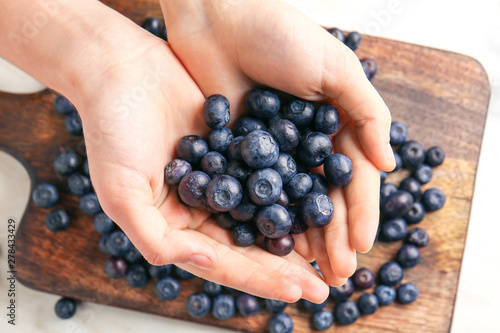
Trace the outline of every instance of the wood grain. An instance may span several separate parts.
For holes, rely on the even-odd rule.
[[[394,119],[405,122],[409,127],[410,137],[423,143],[426,148],[436,145],[443,147],[447,155],[445,163],[436,169],[432,183],[424,187],[440,187],[449,197],[443,210],[428,215],[420,225],[428,231],[432,242],[422,252],[422,263],[416,267],[405,271],[405,281],[417,283],[421,293],[417,303],[405,306],[397,304],[379,309],[375,314],[361,317],[354,325],[332,329],[341,332],[447,332],[450,327],[468,223],[473,189],[489,97],[489,84],[482,66],[475,60],[462,55],[394,41],[366,36],[357,53],[360,58],[371,57],[378,62],[379,72],[372,81],[390,108]],[[64,129],[64,118],[54,112],[51,105],[54,95],[48,90],[35,95],[19,96],[0,94],[0,147],[20,160],[27,169],[32,181],[32,187],[41,182],[51,182],[60,188],[61,198],[57,207],[66,207],[72,219],[71,226],[66,231],[55,234],[45,228],[44,221],[47,211],[38,208],[30,201],[17,234],[17,264],[19,281],[31,288],[84,300],[191,321],[185,310],[185,301],[190,294],[201,290],[201,279],[182,282],[183,291],[177,300],[169,302],[159,301],[154,292],[154,282],[139,290],[129,287],[124,279],[112,280],[105,275],[103,268],[106,257],[98,248],[99,235],[94,231],[91,219],[78,210],[78,198],[69,194],[65,179],[57,178],[52,168],[52,160],[62,150],[73,150],[83,156],[85,152],[82,138],[71,137]],[[210,315],[197,322],[249,332],[265,332],[270,317],[269,313],[262,311],[259,315],[246,319],[238,316],[226,321],[218,321]],[[162,17],[156,1],[103,1],[139,23],[150,15]],[[369,253],[358,256],[359,265],[377,270],[380,265],[393,258],[400,244],[377,243]],[[310,315],[291,304],[286,310],[293,318],[297,332],[308,332],[312,330]],[[391,175],[391,180],[396,181],[404,175]],[[333,309],[333,303],[328,303],[327,309]],[[351,299],[357,300],[359,292]]]

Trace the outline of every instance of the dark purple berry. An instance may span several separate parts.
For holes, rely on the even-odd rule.
[[[206,196],[206,190],[211,180],[209,176],[205,173],[200,171],[194,171],[185,175],[182,179],[179,185],[178,192],[181,199],[188,206],[197,208],[199,207],[203,207],[207,201]]]
[[[360,60],[363,70],[368,80],[370,80],[374,77],[377,72],[378,68],[376,61],[370,58],[365,58]]]
[[[75,314],[76,310],[76,301],[70,298],[64,297],[58,300],[55,306],[55,312],[58,317],[62,319],[68,319],[72,317]]]
[[[337,287],[330,287],[330,298],[331,298],[335,301],[342,302],[348,300],[354,292],[355,291],[355,287],[353,282],[351,278],[348,278],[345,283],[344,285]]]
[[[273,254],[280,256],[285,256],[291,252],[294,248],[295,242],[293,237],[290,233],[284,236],[279,238],[266,238],[264,243],[266,250]]]
[[[362,36],[360,33],[353,31],[355,32],[350,32],[346,37],[344,42],[346,46],[350,48],[353,51],[357,50],[361,44]]]
[[[373,273],[368,269],[363,267],[356,270],[352,277],[353,282],[356,288],[361,289],[367,289],[371,287],[372,287],[375,282],[375,277]]]
[[[125,276],[126,274],[128,265],[124,259],[120,257],[112,256],[107,259],[105,263],[105,267],[104,268],[106,273],[110,278],[115,279],[121,278]]]
[[[408,192],[399,190],[386,197],[381,204],[381,212],[386,218],[390,219],[403,216],[408,213],[411,209],[414,201],[412,195]]]
[[[164,171],[164,175],[165,181],[168,185],[174,186],[178,186],[183,177],[187,174],[192,171],[192,167],[190,163],[184,160],[179,159],[175,159],[169,163],[166,167]]]
[[[237,297],[236,302],[236,306],[238,310],[238,311],[242,316],[247,317],[254,316],[259,313],[260,309],[260,306],[257,298],[254,296],[244,293]]]

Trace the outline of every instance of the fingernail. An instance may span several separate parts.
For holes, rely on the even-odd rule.
[[[211,260],[207,257],[206,256],[197,254],[194,254],[190,256],[188,261],[186,262],[189,264],[195,267],[205,270],[211,270],[213,269],[213,265]]]
[[[390,144],[391,143],[387,143],[387,157],[388,159],[391,163],[393,167],[393,169],[396,165],[394,154],[394,152]]]

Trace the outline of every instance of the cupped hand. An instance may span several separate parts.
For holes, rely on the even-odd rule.
[[[197,84],[205,97],[217,93],[224,94],[231,102],[232,121],[243,111],[244,95],[255,86],[265,85],[308,100],[330,102],[339,106],[342,119],[342,128],[333,139],[334,151],[347,155],[353,161],[354,175],[352,183],[343,189],[335,189],[330,192],[335,209],[333,221],[323,229],[311,229],[305,234],[296,236],[296,251],[309,260],[316,259],[328,285],[341,285],[356,269],[356,251],[367,252],[373,244],[379,219],[379,169],[389,171],[394,167],[394,158],[389,143],[390,113],[380,96],[367,79],[355,54],[330,34],[292,7],[278,0],[261,1],[257,0],[236,1],[230,0],[206,1],[163,1],[161,3],[167,27],[169,42],[173,50]]]

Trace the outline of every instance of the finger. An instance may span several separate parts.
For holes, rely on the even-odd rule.
[[[295,243],[294,251],[295,251],[299,254],[306,260],[311,263],[314,259],[314,255],[310,246],[309,240],[306,233],[301,233],[303,234],[295,234],[293,235]]]
[[[344,188],[347,204],[348,211],[349,235],[350,242],[354,250],[365,253],[370,250],[373,245],[379,220],[379,200],[380,178],[379,170],[367,158],[360,146],[353,126],[348,125],[336,136],[335,145],[338,152],[343,154],[351,159],[353,166],[353,178],[351,183]]]

